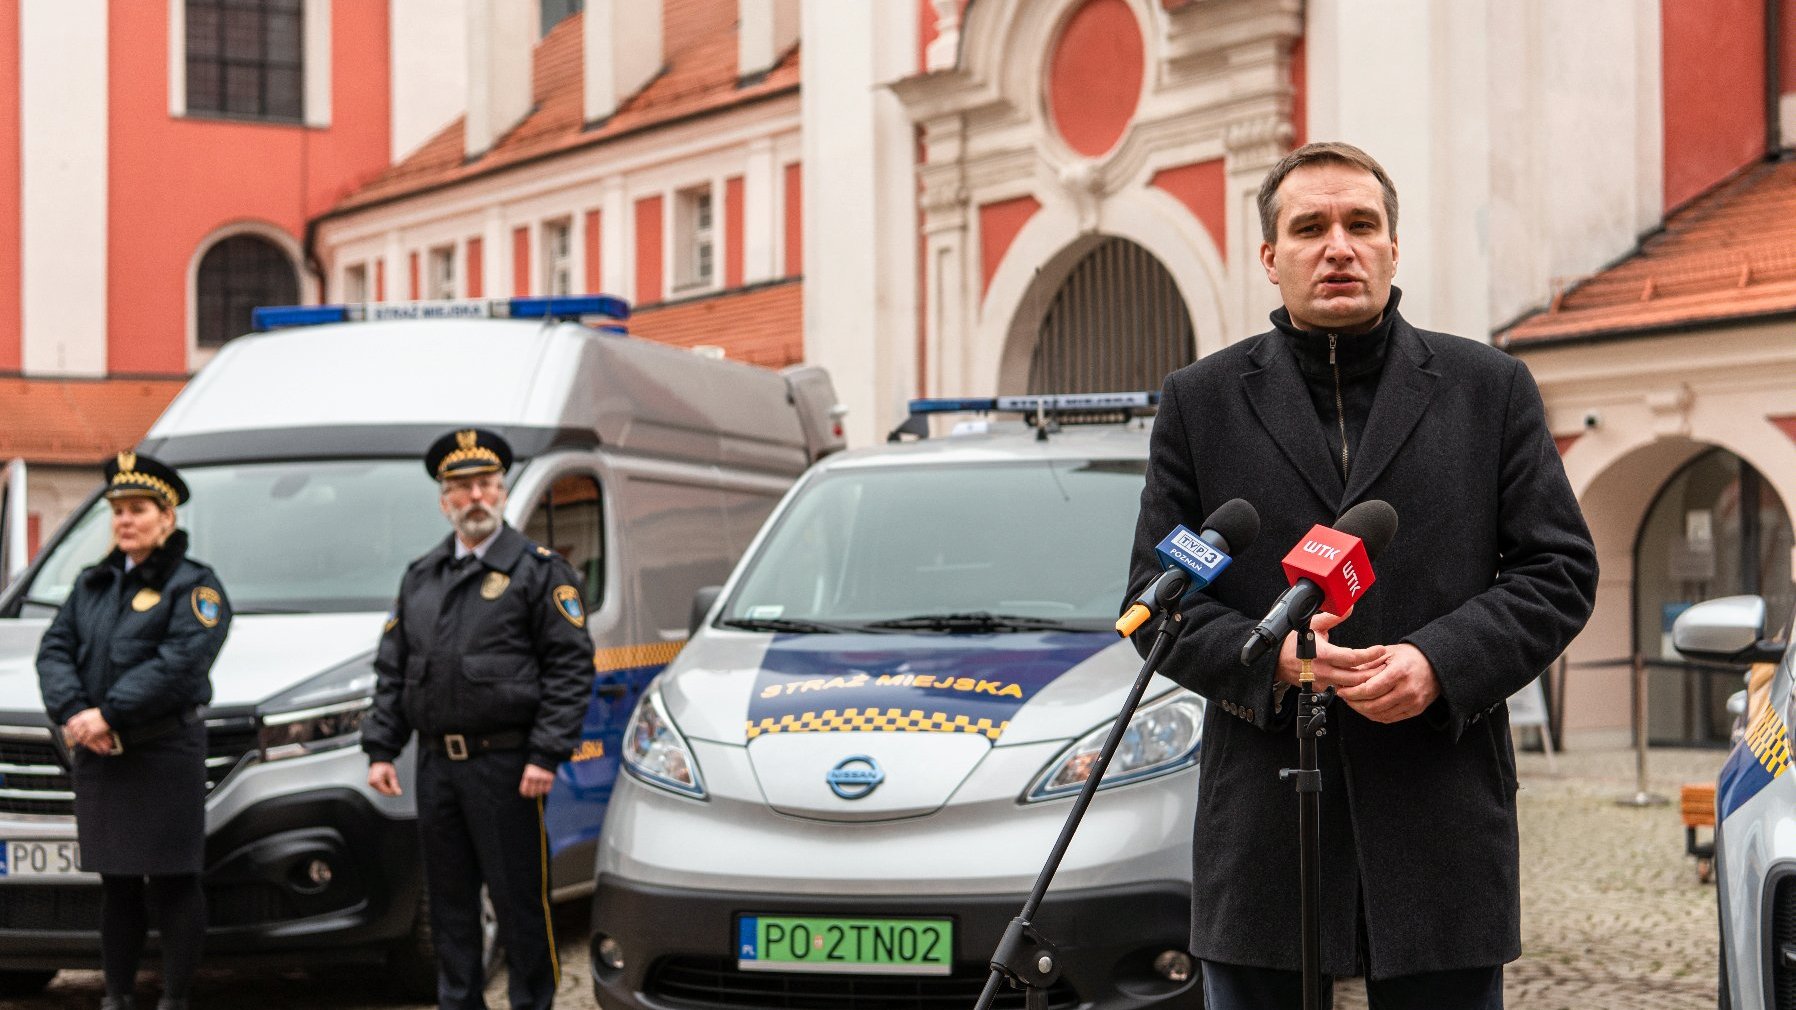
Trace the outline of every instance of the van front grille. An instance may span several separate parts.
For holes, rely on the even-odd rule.
[[[73,788],[68,770],[47,726],[0,726],[0,814],[73,816]],[[207,772],[208,789],[216,787],[258,750],[257,725],[252,715],[208,715],[206,719],[208,741]]]
[[[963,1010],[976,1004],[990,972],[984,965],[958,965],[949,976],[912,976],[744,972],[727,958],[668,956],[652,964],[646,983],[646,992],[659,1004],[692,1010],[734,1010],[739,1007],[766,1010]],[[1048,991],[1048,1010],[1074,1010],[1081,1004],[1078,995],[1063,978]],[[1024,992],[1006,987],[999,990],[993,1003],[995,1010],[1024,1010]]]

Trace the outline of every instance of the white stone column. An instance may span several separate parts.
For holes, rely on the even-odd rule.
[[[605,179],[602,185],[601,206],[601,283],[604,292],[622,297],[633,298],[633,246],[630,241],[633,231],[633,209],[627,201],[622,179],[614,176]]]
[[[805,359],[830,369],[840,400],[850,409],[845,423],[851,445],[865,445],[884,437],[916,384],[916,244],[913,134],[906,114],[885,85],[914,69],[915,11],[904,4],[841,3],[837,0],[804,0],[802,36],[817,43],[806,47],[802,81]]]
[[[21,284],[22,362],[25,373],[99,376],[106,372],[108,356],[108,104],[109,22],[106,5],[29,2],[18,5],[21,163]]]

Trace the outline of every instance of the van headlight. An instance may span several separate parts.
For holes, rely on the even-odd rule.
[[[628,770],[649,783],[692,797],[704,798],[706,794],[690,748],[667,713],[658,691],[648,691],[639,701],[624,731],[622,745],[623,764]]]
[[[1177,771],[1195,764],[1201,742],[1203,701],[1186,690],[1175,690],[1162,698],[1139,707],[1133,715],[1099,788],[1108,788]],[[1104,743],[1114,724],[1114,720],[1087,733],[1047,766],[1022,799],[1028,802],[1052,799],[1077,793],[1091,774]]]
[[[363,720],[372,706],[376,677],[372,664],[372,654],[333,668],[262,704],[257,711],[258,735],[262,761],[273,761],[359,745]]]

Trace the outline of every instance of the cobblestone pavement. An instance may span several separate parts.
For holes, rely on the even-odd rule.
[[[1674,805],[1640,809],[1616,805],[1615,798],[1634,792],[1632,751],[1599,751],[1560,755],[1554,773],[1541,754],[1520,754],[1524,956],[1505,972],[1506,1004],[1514,1010],[1688,1010],[1714,1006],[1716,979],[1715,890],[1697,881],[1693,860],[1683,854],[1683,832]],[[382,980],[375,970],[324,973],[206,970],[196,985],[195,1005],[203,1010],[413,1010],[417,1005],[378,996]],[[588,926],[583,902],[560,908],[555,919],[564,973],[557,1005],[565,1010],[594,1010],[585,942]],[[1674,800],[1681,782],[1713,781],[1725,756],[1721,751],[1655,750],[1650,757],[1651,789]],[[60,974],[43,997],[0,1002],[8,1010],[86,1010],[96,1005],[102,989],[97,971]],[[1364,991],[1357,982],[1342,982],[1337,991],[1337,1010],[1365,1010]],[[505,1007],[503,977],[489,985],[489,1006]],[[145,997],[156,991],[156,980],[147,971],[139,989]]]

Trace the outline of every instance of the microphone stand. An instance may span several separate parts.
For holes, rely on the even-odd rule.
[[[1300,690],[1294,722],[1298,744],[1299,768],[1280,769],[1280,779],[1292,781],[1299,800],[1301,962],[1302,966],[1302,1010],[1323,1010],[1320,929],[1321,889],[1320,856],[1320,798],[1322,784],[1317,755],[1317,738],[1326,735],[1328,707],[1335,697],[1334,687],[1316,694],[1313,670],[1316,648],[1315,634],[1307,617],[1297,627],[1296,657],[1300,660]]]
[[[1129,722],[1160,663],[1184,629],[1183,616],[1176,603],[1162,612],[1150,650],[1115,722],[1018,916],[1011,920],[991,958],[989,978],[975,1005],[975,1010],[989,1010],[1002,980],[1025,991],[1025,1010],[1047,1010],[1047,990],[1059,979],[1060,971],[1058,948],[1035,928],[1032,921],[1128,727]]]

